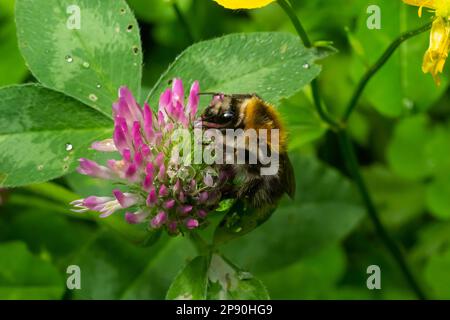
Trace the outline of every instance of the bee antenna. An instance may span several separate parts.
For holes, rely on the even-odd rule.
[[[204,95],[210,95],[215,96],[220,95],[223,93],[209,92],[202,92],[198,93],[199,96]]]

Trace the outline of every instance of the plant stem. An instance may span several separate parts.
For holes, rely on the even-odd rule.
[[[291,5],[285,0],[277,0],[277,1],[280,6],[285,12],[290,19],[293,25],[301,39],[304,45],[309,48],[313,46],[301,22],[294,11]]]
[[[360,172],[359,167],[354,148],[346,131],[341,129],[338,134],[342,154],[345,160],[349,171],[353,178],[361,196],[370,218],[375,228],[378,235],[388,249],[403,273],[408,283],[412,289],[420,299],[426,299],[425,295],[415,278],[400,248],[399,247],[389,234],[383,225],[380,219],[376,208],[371,197],[365,182]]]
[[[173,0],[172,5],[172,6],[177,17],[179,21],[183,27],[187,36],[188,36],[190,44],[191,43],[195,43],[195,38],[191,28],[186,18],[178,5],[177,1],[175,0]]]
[[[421,289],[405,259],[401,250],[382,224],[377,211],[365,182],[360,172],[359,166],[355,151],[345,127],[339,124],[328,115],[321,102],[321,97],[318,82],[315,78],[311,84],[314,101],[319,116],[335,130],[340,142],[340,149],[349,171],[356,185],[371,220],[378,235],[399,266],[406,280],[419,299],[426,299],[424,292]],[[365,75],[358,86],[345,115],[343,123],[345,123],[355,107],[360,96],[371,77],[382,67],[401,43],[408,39],[429,29],[432,24],[429,24],[418,29],[403,34],[395,40],[378,61]],[[277,0],[279,4],[289,17],[298,33],[305,46],[310,48],[312,44],[306,32],[291,6],[286,0]]]
[[[312,43],[307,34],[301,22],[294,11],[291,5],[285,0],[276,0],[280,6],[285,12],[290,19],[296,30],[305,47],[310,48],[312,47]],[[329,116],[327,111],[323,105],[321,99],[320,89],[317,78],[311,82],[311,88],[314,102],[317,111],[322,120],[328,124],[330,128],[335,129],[339,128],[339,124],[335,120]]]
[[[431,23],[429,23],[417,29],[406,32],[401,35],[395,40],[392,43],[373,66],[369,68],[360,81],[347,107],[342,120],[343,123],[346,123],[354,110],[364,90],[368,83],[371,79],[384,65],[389,59],[396,50],[402,43],[408,39],[420,34],[430,29],[431,27]]]

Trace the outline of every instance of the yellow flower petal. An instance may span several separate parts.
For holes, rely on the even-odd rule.
[[[403,2],[409,5],[421,7],[426,7],[432,9],[436,9],[436,3],[440,0],[403,0]]]
[[[449,54],[450,48],[450,21],[445,18],[437,17],[433,23],[433,24],[430,36],[430,44],[428,49],[425,54],[423,62],[422,69],[424,73],[430,73],[433,77],[437,85],[441,84],[440,83],[439,74],[443,72],[444,67]]]
[[[213,0],[216,2],[226,8],[231,9],[249,9],[260,8],[265,6],[275,1],[276,0]]]
[[[406,4],[419,7],[419,16],[421,16],[423,7],[429,8],[434,10],[436,14],[436,16],[444,17],[448,17],[450,14],[450,0],[401,0]]]

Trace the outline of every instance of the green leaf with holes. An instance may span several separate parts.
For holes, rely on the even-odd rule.
[[[321,67],[314,62],[328,55],[332,51],[320,52],[315,49],[306,49],[294,34],[277,32],[268,32],[264,33],[233,34],[195,44],[183,52],[166,71],[149,94],[151,105],[156,107],[159,96],[167,86],[168,81],[175,77],[181,77],[187,84],[199,79],[202,91],[207,92],[248,93],[256,93],[269,102],[276,104],[283,98],[290,97],[319,75]]]
[[[23,85],[4,88],[0,90],[0,112],[2,116],[0,120],[0,187],[12,187],[46,181],[61,176],[74,170],[77,166],[77,160],[81,157],[90,157],[94,151],[88,149],[92,141],[103,139],[111,135],[111,120],[98,112],[67,96],[37,85]]]
[[[76,0],[17,0],[16,11],[16,19],[20,49],[34,76],[43,84],[48,87],[64,93],[77,99],[107,115],[111,115],[111,104],[116,100],[118,88],[124,85],[128,86],[136,96],[140,96],[142,53],[138,25],[133,14],[124,0],[106,1]]]
[[[0,300],[9,299],[61,299],[64,292],[64,283],[62,278],[57,269],[48,262],[32,255],[23,242],[11,242],[9,243],[4,243],[0,245]]]

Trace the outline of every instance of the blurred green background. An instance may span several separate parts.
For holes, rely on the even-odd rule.
[[[279,106],[290,134],[290,147],[299,187],[295,204],[285,200],[272,219],[253,233],[226,246],[223,250],[234,263],[250,271],[266,285],[272,299],[410,299],[415,298],[389,254],[376,235],[349,181],[333,135],[329,134],[312,107],[310,91],[306,89]],[[436,88],[431,76],[421,73],[421,61],[428,44],[428,33],[407,41],[370,83],[357,110],[350,122],[351,135],[358,147],[358,154],[364,173],[385,225],[404,250],[420,281],[431,298],[450,299],[450,103],[446,75],[441,86]],[[183,265],[195,256],[195,250],[187,239],[162,237],[155,246],[141,249],[104,225],[71,214],[61,194],[51,188],[64,187],[82,196],[96,194],[108,187],[97,181],[75,174],[53,181],[46,193],[31,187],[0,191],[0,298],[101,299],[163,299],[172,280]],[[341,114],[364,71],[400,33],[427,23],[431,15],[417,18],[417,8],[404,5],[400,0],[311,0],[292,2],[312,39],[331,41],[340,52],[324,60],[320,80],[325,103],[333,113]],[[244,11],[226,10],[209,0],[177,0],[178,4],[189,25],[191,36],[180,22],[171,4],[162,0],[127,0],[139,20],[144,53],[144,93],[149,90],[172,61],[194,41],[200,41],[235,32],[280,31],[294,32],[289,20],[276,4],[258,10]],[[36,81],[28,71],[18,49],[14,21],[14,0],[0,0],[0,86]],[[80,265],[82,272],[82,290],[66,290],[66,267],[71,264]],[[375,4],[381,7],[381,30],[370,30],[366,27],[367,7]],[[367,290],[367,267],[374,264],[381,267],[381,290]]]

